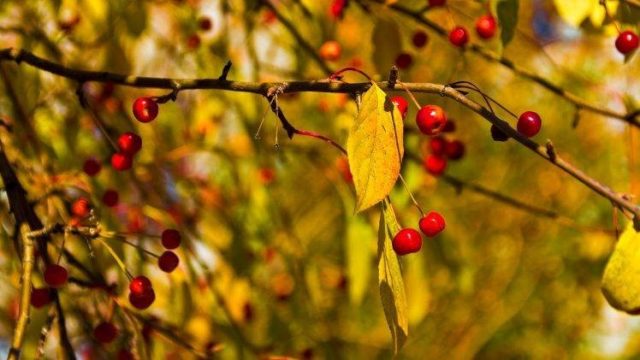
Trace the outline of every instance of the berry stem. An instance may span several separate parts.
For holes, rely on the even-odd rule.
[[[151,251],[146,249],[143,247],[139,245],[126,240],[126,237],[119,235],[115,235],[111,237],[110,238],[121,242],[131,246],[153,257],[157,258],[161,257]]]
[[[98,241],[105,246],[118,265],[128,278],[130,282],[130,280],[134,278],[133,277],[127,269],[126,266],[122,260],[113,249],[103,238],[99,238]]]
[[[413,204],[416,208],[420,214],[420,216],[424,216],[424,212],[418,202],[415,198],[413,194],[408,187],[407,183],[406,182],[401,174],[399,174],[399,179],[400,179],[402,183],[404,188],[410,197],[411,200]]]
[[[397,82],[406,92],[410,98],[419,110],[422,107],[413,94],[407,87],[404,83],[399,80],[397,80]]]

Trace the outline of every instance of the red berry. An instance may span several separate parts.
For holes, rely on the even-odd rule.
[[[125,349],[120,349],[117,355],[117,360],[135,360],[134,356],[133,355],[129,350]]]
[[[434,137],[430,139],[429,146],[432,154],[439,155],[440,155],[444,154],[446,145],[446,141],[444,138],[437,136],[439,137]]]
[[[333,0],[329,8],[329,15],[334,18],[337,19],[342,18],[344,14],[345,9],[348,4],[348,0]]]
[[[114,207],[118,204],[119,200],[119,195],[117,191],[112,189],[107,189],[103,195],[102,200],[103,204],[109,207]]]
[[[163,246],[167,249],[174,249],[178,247],[180,245],[181,241],[181,236],[180,234],[177,230],[173,229],[167,229],[162,232],[161,237],[161,241]]]
[[[195,34],[191,34],[187,39],[187,44],[186,44],[189,49],[194,50],[198,48],[200,46],[201,42],[199,35]]]
[[[391,98],[391,102],[397,107],[401,114],[403,119],[405,118],[407,113],[408,107],[408,102],[401,96],[395,96]]]
[[[74,201],[71,208],[72,214],[82,218],[82,217],[86,217],[89,214],[90,210],[90,204],[89,202],[86,198],[82,197]]]
[[[453,132],[456,130],[456,126],[454,121],[451,119],[447,119],[447,121],[445,125],[442,130],[442,132]]]
[[[51,302],[50,292],[50,288],[33,288],[31,294],[31,298],[30,302],[32,306],[36,308],[40,308],[46,305]]]
[[[431,154],[426,157],[424,161],[424,166],[427,171],[434,176],[438,176],[442,174],[446,168],[447,162],[446,158],[439,155]]]
[[[412,37],[412,42],[415,47],[420,48],[424,47],[426,44],[428,40],[428,36],[425,31],[419,30],[414,33]]]
[[[97,341],[101,343],[106,344],[111,342],[115,340],[118,334],[118,329],[112,323],[108,322],[102,322],[94,328],[93,334]]]
[[[446,2],[446,0],[429,0],[428,3],[430,7],[441,6],[443,6]]]
[[[497,28],[497,23],[495,18],[491,14],[487,14],[482,16],[477,19],[475,27],[476,27],[476,31],[479,36],[484,39],[488,39],[494,36],[496,32]]]
[[[129,294],[129,300],[132,305],[138,309],[143,310],[148,308],[155,300],[155,293],[152,289],[139,295],[132,293]]]
[[[395,61],[395,65],[400,69],[407,69],[412,63],[412,57],[410,54],[406,53],[401,53],[396,57]]]
[[[465,148],[464,143],[459,140],[454,140],[452,141],[447,141],[445,147],[445,153],[448,158],[452,160],[457,160],[461,159],[464,155],[465,151]]]
[[[113,154],[111,158],[111,163],[113,168],[118,171],[124,171],[130,169],[132,165],[132,160],[131,156],[125,153],[119,152],[114,154]]]
[[[145,123],[152,121],[157,117],[158,113],[158,105],[153,99],[146,97],[140,97],[135,100],[133,104],[133,111],[134,115],[138,121]]]
[[[134,133],[130,132],[125,132],[119,136],[118,141],[118,146],[121,152],[126,154],[133,155],[141,149],[142,145],[142,140],[140,136]]]
[[[203,17],[199,19],[198,24],[199,28],[204,31],[208,31],[211,30],[212,26],[212,22],[210,18],[206,17]]]
[[[532,137],[536,135],[540,131],[541,125],[541,119],[539,115],[535,112],[531,111],[527,111],[522,113],[518,119],[517,126],[518,132],[528,137]]]
[[[438,212],[432,211],[425,215],[419,222],[419,226],[422,232],[428,237],[433,237],[437,235],[445,229],[445,220]]]
[[[90,176],[94,176],[98,174],[100,172],[101,168],[102,167],[100,162],[93,158],[88,158],[90,159],[86,159],[83,165],[83,170],[86,174]]]
[[[63,267],[56,264],[52,264],[47,266],[44,273],[44,280],[50,287],[57,288],[65,284],[67,280],[68,276],[67,270]]]
[[[323,43],[319,50],[319,54],[322,59],[329,61],[335,61],[339,59],[341,55],[341,48],[340,44],[336,41],[330,40],[332,41],[327,41]]]
[[[631,31],[627,30],[620,33],[615,41],[615,45],[618,51],[623,54],[627,54],[633,52],[638,48],[640,41],[638,35]]]
[[[165,272],[170,273],[177,267],[179,263],[179,259],[177,255],[171,251],[165,251],[160,257],[158,261],[159,266],[161,270]]]
[[[494,125],[492,125],[490,131],[491,129],[491,135],[493,140],[496,141],[503,142],[508,140],[509,136],[506,134],[504,132]]]
[[[418,112],[416,116],[416,121],[417,125],[422,133],[426,135],[435,135],[441,131],[446,124],[447,120],[446,115],[443,109],[436,105],[426,105],[421,108]]]
[[[420,250],[422,245],[422,239],[419,232],[416,229],[406,228],[399,231],[394,237],[392,244],[394,251],[399,255],[404,255],[416,252]]]
[[[151,281],[145,276],[139,275],[141,276],[137,276],[130,281],[129,288],[130,292],[135,295],[141,295],[149,291],[153,291]]]
[[[449,39],[452,44],[458,47],[462,47],[466,45],[469,39],[467,31],[464,27],[460,26],[456,26],[449,34]]]

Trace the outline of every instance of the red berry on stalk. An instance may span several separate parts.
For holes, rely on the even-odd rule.
[[[445,150],[446,144],[447,143],[445,139],[439,136],[438,137],[434,137],[430,139],[429,146],[431,153],[436,155],[440,155],[444,154]]]
[[[179,263],[179,259],[177,255],[171,251],[165,251],[160,257],[158,261],[159,266],[161,270],[165,272],[170,273],[177,267]]]
[[[163,246],[167,249],[174,249],[178,247],[180,245],[181,241],[181,236],[180,234],[177,230],[173,229],[167,229],[162,232],[161,237],[161,241]]]
[[[210,18],[208,17],[201,17],[198,22],[198,25],[201,31],[207,31],[211,30],[212,26],[212,22]]]
[[[397,107],[401,114],[403,119],[405,118],[407,113],[408,107],[408,102],[401,96],[395,96],[391,98],[391,102]]]
[[[429,0],[428,3],[430,7],[441,6],[443,6],[446,2],[446,0]]]
[[[424,166],[427,171],[434,176],[438,176],[442,174],[446,168],[447,164],[447,161],[445,157],[439,155],[431,154],[426,157],[424,161]]]
[[[536,135],[540,131],[541,127],[541,119],[539,115],[535,112],[531,111],[527,111],[522,113],[518,119],[517,126],[518,132],[528,137],[532,137]]]
[[[394,237],[392,244],[394,251],[399,255],[405,255],[411,253],[417,252],[421,249],[422,243],[422,239],[419,232],[416,229],[406,228],[399,231]]]
[[[447,120],[446,115],[443,109],[436,105],[426,105],[421,108],[418,112],[416,116],[416,121],[417,125],[422,133],[426,135],[435,135],[441,131],[446,124]]]
[[[396,57],[395,61],[395,65],[400,69],[406,69],[411,65],[413,60],[411,55],[407,53],[401,53]]]
[[[466,29],[465,28],[461,26],[456,26],[449,34],[449,39],[452,44],[458,47],[462,47],[466,45],[469,39],[468,33]]]
[[[428,36],[425,31],[419,30],[414,33],[412,37],[412,41],[413,45],[417,48],[421,48],[425,46],[428,40]]]
[[[457,160],[461,159],[464,155],[465,151],[465,147],[463,142],[459,140],[454,140],[452,141],[447,141],[445,147],[445,153],[448,158],[452,160]]]
[[[90,209],[90,205],[89,200],[83,197],[80,198],[74,201],[71,208],[72,214],[77,216],[80,217],[85,217],[89,215]]]
[[[111,342],[115,340],[118,334],[118,329],[112,323],[108,322],[102,322],[94,328],[93,334],[97,341],[101,343],[106,344]]]
[[[44,274],[44,280],[50,287],[57,288],[65,284],[67,280],[68,276],[67,270],[63,267],[59,265],[55,264],[51,264],[46,267]]]
[[[129,300],[132,305],[136,308],[142,310],[146,309],[151,306],[155,299],[155,293],[152,289],[139,295],[133,294],[135,293],[130,292],[129,296]]]
[[[504,132],[494,125],[492,125],[490,130],[491,132],[492,139],[495,141],[504,142],[508,140],[509,136],[506,134]]]
[[[487,14],[482,16],[477,19],[475,27],[477,33],[480,37],[484,39],[488,39],[494,36],[496,32],[497,28],[497,23],[495,18],[491,14]]]
[[[119,200],[119,195],[117,191],[112,189],[107,189],[103,195],[102,200],[103,204],[109,207],[114,207],[118,204]]]
[[[433,237],[437,235],[445,229],[445,221],[443,217],[438,212],[432,211],[425,215],[419,222],[419,226],[422,232],[428,237]]]
[[[133,155],[139,151],[142,146],[142,140],[140,136],[132,132],[125,132],[119,136],[118,141],[118,146],[121,152],[126,154]]]
[[[50,292],[50,288],[33,288],[31,294],[31,298],[30,302],[32,306],[36,308],[40,308],[46,305],[51,302]]]
[[[616,49],[621,53],[626,55],[636,50],[640,44],[640,40],[637,34],[629,30],[627,30],[620,33],[617,38],[615,42]]]
[[[134,115],[138,121],[145,123],[152,121],[157,117],[158,113],[158,104],[152,99],[148,97],[140,97],[135,100],[133,104],[133,111]]]
[[[111,163],[113,168],[118,171],[124,171],[130,169],[132,165],[132,160],[131,156],[125,153],[119,152],[114,154],[113,154],[111,158]]]
[[[140,275],[132,279],[129,284],[129,289],[132,294],[137,295],[141,295],[149,291],[153,291],[151,282],[146,276]]]
[[[102,167],[100,162],[94,158],[89,158],[87,159],[86,159],[83,165],[83,170],[86,174],[90,176],[94,176],[98,174],[100,172],[101,168]]]

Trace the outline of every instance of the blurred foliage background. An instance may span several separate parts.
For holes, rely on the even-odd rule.
[[[96,117],[79,105],[75,83],[33,68],[5,62],[1,65],[0,116],[13,127],[12,132],[2,130],[0,139],[45,224],[70,221],[69,206],[80,195],[93,199],[95,217],[105,229],[128,234],[128,240],[156,253],[162,251],[157,236],[166,227],[179,228],[185,240],[179,269],[168,275],[158,270],[155,258],[113,239],[106,239],[133,274],[145,274],[153,280],[158,301],[133,321],[119,307],[127,305],[126,276],[102,244],[71,237],[63,244],[83,265],[116,285],[116,304],[103,291],[71,283],[60,291],[71,341],[81,359],[113,359],[121,348],[138,348],[151,359],[189,359],[203,355],[228,359],[279,356],[326,359],[390,358],[393,352],[378,293],[376,265],[377,210],[354,216],[354,196],[342,156],[332,147],[310,138],[287,139],[262,96],[209,90],[180,92],[177,101],[161,105],[159,117],[151,124],[136,123],[130,111],[136,97],[164,95],[163,91],[85,83]],[[558,214],[544,217],[426,173],[420,164],[406,158],[402,174],[423,207],[440,211],[447,220],[447,230],[434,240],[426,241],[421,252],[401,259],[409,304],[410,334],[400,358],[414,359],[519,358],[635,358],[640,356],[640,322],[608,307],[599,289],[602,270],[615,241],[612,205],[512,140],[500,144],[491,140],[488,123],[451,100],[422,94],[418,102],[442,105],[457,129],[445,136],[465,142],[466,156],[448,166],[447,175]],[[308,0],[151,1],[7,0],[0,2],[0,47],[20,47],[68,67],[137,75],[183,78],[218,77],[225,62],[232,60],[229,80],[262,81],[326,78],[328,69],[356,66],[378,79],[384,79],[399,51],[412,55],[412,65],[399,73],[402,81],[443,83],[459,80],[471,81],[516,113],[533,108],[543,116],[543,129],[537,140],[552,139],[560,155],[619,192],[639,195],[637,130],[620,121],[577,110],[570,102],[497,63],[450,45],[446,38],[376,1],[351,1],[340,19],[329,14],[330,1]],[[623,112],[632,108],[640,93],[638,57],[624,61],[613,45],[617,30],[596,0],[563,1],[521,0],[514,40],[504,47],[498,37],[482,42],[473,31],[475,18],[488,12],[486,1],[450,0],[447,7],[425,11],[425,16],[448,30],[459,23],[471,30],[471,42],[502,56],[597,105]],[[303,93],[280,97],[280,104],[294,126],[323,133],[343,144],[357,108],[348,95]],[[21,266],[13,244],[14,224],[3,192],[0,300],[0,336],[6,352],[15,323]],[[107,165],[112,149],[108,138],[132,130],[143,137],[143,147],[130,172],[117,173]],[[418,133],[413,120],[417,109],[411,104],[406,124],[406,152],[423,157],[428,139]],[[122,333],[116,342],[105,347],[91,338],[91,328],[111,315]],[[414,227],[419,219],[401,185],[391,195],[401,224]],[[23,358],[34,358],[47,307],[32,312]],[[612,16],[625,28],[637,26],[639,16],[625,1],[606,1]],[[342,52],[336,61],[318,60],[317,50],[330,39],[338,42]],[[105,161],[104,169],[93,179],[82,172],[83,161],[91,156]],[[114,210],[100,204],[106,188],[118,189],[121,201]],[[55,359],[58,333],[54,327],[45,344],[46,357]],[[426,31],[429,39],[423,49],[412,46],[411,37],[418,30]],[[411,9],[423,9],[427,1],[401,0],[396,3]],[[61,251],[62,237],[55,237],[48,251],[55,256]],[[203,16],[211,19],[212,29],[205,31],[198,27]],[[39,270],[34,277],[34,287],[44,284]],[[84,274],[69,267],[71,276],[82,279]],[[345,81],[362,81],[350,74]]]

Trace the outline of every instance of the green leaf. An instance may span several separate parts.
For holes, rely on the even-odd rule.
[[[387,74],[395,62],[397,55],[402,52],[402,39],[399,27],[396,21],[392,19],[380,19],[376,24],[372,36],[372,42],[373,46],[372,59],[378,74]]]
[[[375,233],[371,226],[361,217],[356,217],[350,216],[345,244],[346,248],[346,265],[347,271],[349,298],[354,305],[359,305],[367,290],[371,273],[371,265],[374,255],[374,250],[367,244],[371,244],[367,240],[375,237]]]
[[[602,283],[602,291],[605,297],[611,306],[615,308],[632,314],[636,314],[640,312],[640,274],[640,234],[634,230],[633,225],[631,222],[621,236],[605,268]]]
[[[519,4],[518,0],[499,0],[496,6],[496,13],[498,18],[498,22],[501,29],[501,40],[504,47],[513,39],[517,26]]]
[[[350,168],[352,174],[356,192],[356,213],[364,210],[376,204],[386,197],[392,189],[399,175],[404,150],[403,141],[403,124],[400,112],[391,102],[385,93],[377,85],[372,84],[371,88],[363,95],[360,110],[349,133],[347,143],[347,150]]]
[[[407,339],[408,333],[408,311],[404,285],[399,263],[398,258],[393,249],[391,239],[393,234],[400,230],[392,208],[389,203],[385,201],[382,205],[382,209],[379,226],[378,257],[379,286],[381,298],[385,316],[391,333],[394,346],[394,353],[397,354]]]

